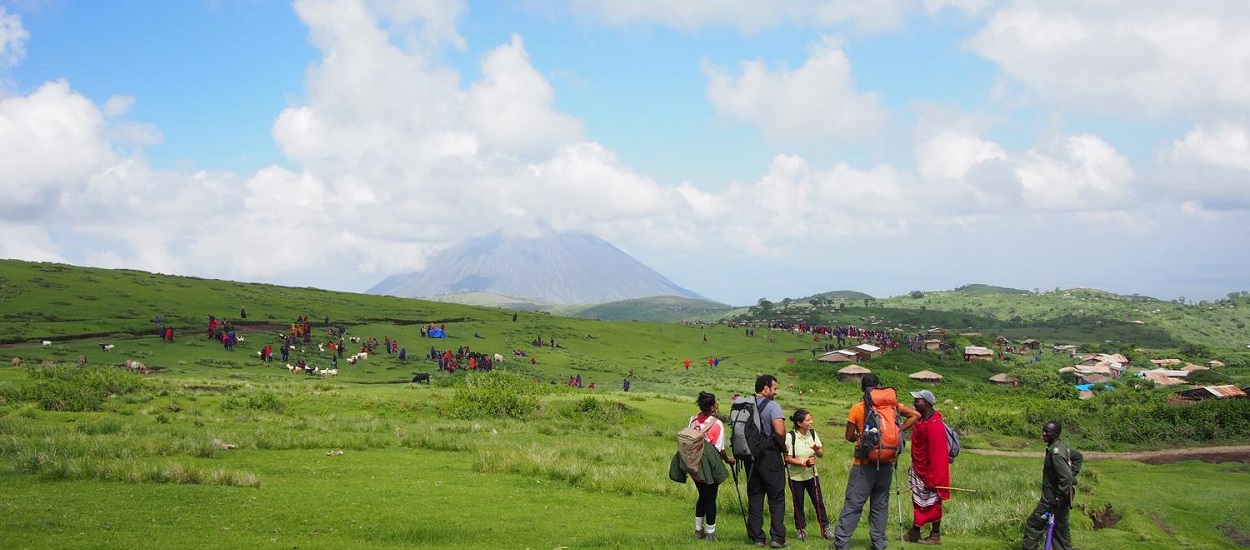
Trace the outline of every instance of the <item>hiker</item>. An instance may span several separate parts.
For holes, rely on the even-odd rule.
[[[911,392],[915,408],[922,417],[914,426],[911,436],[911,453],[912,463],[908,473],[908,483],[912,492],[913,510],[913,526],[903,537],[903,541],[927,544],[940,544],[940,529],[943,512],[942,502],[950,498],[950,461],[946,430],[942,414],[934,408],[937,399],[930,390]],[[931,524],[931,531],[927,537],[920,539],[921,527],[927,523]]]
[[[787,465],[788,482],[791,495],[798,541],[807,540],[804,495],[809,495],[814,507],[822,538],[831,538],[830,524],[823,499],[816,463],[817,459],[824,457],[823,445],[813,427],[813,419],[809,411],[799,408],[790,416],[794,427],[786,436],[786,451],[784,459]]]
[[[832,549],[846,549],[861,517],[864,505],[870,502],[869,526],[872,548],[879,550],[886,548],[888,542],[885,532],[888,520],[889,492],[896,458],[863,456],[869,453],[866,448],[861,450],[866,418],[865,401],[861,401],[852,406],[848,414],[844,439],[856,444],[856,457],[851,468],[845,492],[844,502],[835,531]],[[919,420],[920,416],[914,409],[898,403],[896,391],[892,388],[878,388],[880,381],[876,374],[863,375],[861,386],[866,398],[872,401],[874,410],[893,410],[893,418],[883,419],[883,423],[892,421],[900,414],[906,418],[901,428],[897,428],[896,436],[909,429]]]
[[[725,451],[725,431],[723,423],[716,417],[719,405],[715,395],[708,392],[700,392],[696,403],[701,411],[690,419],[689,426],[704,431],[705,444],[712,445],[719,454],[723,462],[733,465],[735,460]],[[695,538],[716,542],[717,497],[720,482],[715,481],[715,476],[711,476],[710,480],[696,479],[695,483],[698,493],[694,514]]]
[[[1047,445],[1043,467],[1041,496],[1033,512],[1027,519],[1024,530],[1022,550],[1035,550],[1046,537],[1048,529],[1053,520],[1052,543],[1049,547],[1055,550],[1071,550],[1069,515],[1077,481],[1076,477],[1082,467],[1083,455],[1060,440],[1062,427],[1058,421],[1050,421],[1043,426],[1043,439]]]
[[[783,548],[788,546],[785,541],[784,510],[785,478],[781,452],[784,447],[785,430],[783,410],[774,400],[778,390],[778,383],[774,375],[764,374],[757,377],[755,388],[757,404],[763,398],[767,398],[766,404],[759,409],[759,418],[767,443],[759,456],[749,460],[744,459],[744,468],[749,472],[747,487],[749,506],[749,516],[747,526],[748,535],[759,548],[766,545],[775,548]],[[766,543],[763,527],[763,510],[765,494],[768,499],[771,541]]]

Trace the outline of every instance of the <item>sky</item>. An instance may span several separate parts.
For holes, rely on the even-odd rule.
[[[848,289],[883,297],[980,283],[1030,290],[1083,287],[1166,299],[1211,300],[1250,288],[1250,6],[1245,0],[467,0],[0,0],[0,257],[359,292],[396,273],[420,270],[431,255],[470,237],[498,231],[530,236],[552,231],[592,232],[689,290],[734,306]]]

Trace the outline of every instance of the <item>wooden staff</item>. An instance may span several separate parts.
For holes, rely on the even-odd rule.
[[[936,486],[933,488],[955,491],[968,492],[972,492],[974,493],[978,491],[975,489],[959,488],[955,487],[941,486]]]

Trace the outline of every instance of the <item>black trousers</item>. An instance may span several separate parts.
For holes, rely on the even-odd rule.
[[[786,476],[780,452],[776,450],[769,450],[762,453],[760,457],[747,460],[745,466],[749,474],[747,486],[749,505],[749,512],[747,529],[749,537],[756,542],[767,542],[763,528],[763,508],[765,496],[767,496],[770,520],[770,534],[772,540],[780,543],[785,542],[786,531],[784,521]]]
[[[716,520],[717,508],[718,484],[706,484],[696,481],[695,486],[698,492],[698,499],[695,506],[695,517],[704,517],[706,525],[716,525]]]

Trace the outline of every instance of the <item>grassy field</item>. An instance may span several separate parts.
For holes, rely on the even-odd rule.
[[[812,337],[781,333],[748,338],[737,328],[666,323],[594,321],[508,311],[304,289],[0,261],[0,357],[21,357],[24,367],[0,369],[0,538],[0,548],[195,548],[228,545],[246,548],[469,548],[706,548],[691,537],[694,488],[666,479],[675,434],[693,411],[696,392],[747,393],[757,372],[774,372],[782,381],[779,403],[811,409],[830,451],[820,468],[830,514],[838,513],[852,446],[837,439],[846,410],[857,397],[855,386],[836,382],[829,366],[812,362]],[[1159,465],[1103,459],[1086,463],[1073,535],[1079,548],[1229,548],[1250,545],[1250,464],[1188,461]],[[1216,437],[1194,431],[1167,433],[1153,445],[1114,440],[1125,411],[1169,411],[1153,404],[1165,390],[1118,388],[1087,402],[1045,398],[1035,388],[992,388],[983,381],[992,373],[1031,368],[1026,357],[972,366],[943,356],[896,350],[867,364],[900,390],[917,389],[905,376],[926,367],[948,376],[935,391],[969,448],[1041,451],[1039,418],[1072,417],[1071,441],[1079,448],[1118,449],[1247,441],[1244,431]],[[417,359],[433,344],[440,349],[465,346],[510,357],[494,374],[435,373],[432,385],[408,384],[413,372],[436,370],[428,361],[377,354],[328,378],[290,374],[282,365],[262,365],[254,353],[267,343],[278,344],[271,328],[301,315],[347,327],[348,335],[396,339]],[[1018,548],[1021,522],[1036,500],[1041,458],[989,456],[967,451],[953,467],[953,484],[978,490],[949,501],[943,548]],[[246,339],[233,353],[200,334],[209,314],[233,318],[241,306],[248,310]],[[732,480],[721,487],[718,547],[747,545]],[[155,338],[155,314],[179,331],[173,344]],[[429,322],[447,325],[448,340],[422,339],[419,328]],[[325,368],[330,357],[308,344],[295,356]],[[1121,519],[1115,526],[1095,529],[1092,519],[1108,508]],[[120,365],[135,358],[158,370],[146,375],[128,373]],[[573,374],[597,385],[595,390],[569,388],[561,383]],[[1184,410],[1216,416],[1240,415],[1203,404]],[[898,499],[891,502],[890,538],[899,537]],[[1229,376],[1245,382],[1249,365],[1229,364]],[[796,542],[787,517],[794,548],[825,548],[825,541]],[[852,547],[867,547],[867,526],[861,524]],[[632,369],[635,379],[630,393],[621,392],[621,381]],[[1065,359],[1048,353],[1040,365],[1055,368]],[[530,341],[555,337],[557,348],[533,346]],[[518,361],[512,350],[521,350],[538,362]]]

